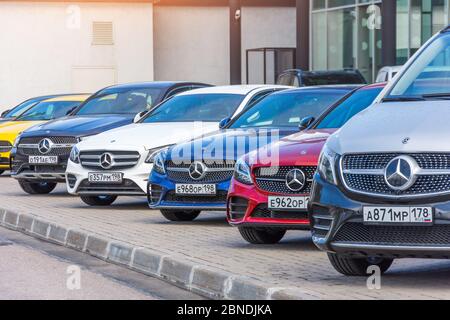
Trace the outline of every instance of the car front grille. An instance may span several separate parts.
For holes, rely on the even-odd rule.
[[[387,154],[358,154],[344,155],[341,161],[341,174],[345,187],[351,191],[369,195],[395,197],[406,197],[423,196],[450,193],[450,154],[440,153],[430,153],[402,154],[391,153]],[[385,178],[385,172],[386,168],[391,161],[398,156],[408,156],[414,159],[419,167],[420,171],[417,175],[413,184],[405,190],[396,190],[388,185]]]
[[[250,215],[254,218],[265,218],[270,219],[291,220],[308,220],[308,213],[305,211],[286,211],[270,210],[267,204],[259,204]]]
[[[136,166],[139,161],[140,157],[139,152],[135,151],[104,151],[99,150],[97,151],[82,151],[80,154],[80,158],[81,164],[84,168],[100,170],[124,169],[128,169]],[[103,154],[110,154],[112,162],[110,167],[106,168],[102,167],[102,163],[101,159]]]
[[[50,156],[69,156],[70,153],[73,146],[77,143],[77,139],[74,137],[25,137],[20,140],[17,150],[18,155],[31,156],[37,156],[41,155]],[[39,151],[39,144],[43,139],[47,139],[51,141],[53,145],[50,151],[44,154]]]
[[[333,243],[346,243],[351,244],[374,245],[415,246],[441,246],[450,247],[450,225],[418,226],[372,226],[354,222],[347,222],[339,229],[333,240]]]
[[[8,141],[0,141],[0,153],[7,152],[11,151],[12,147],[11,143]]]
[[[256,184],[259,189],[268,192],[282,194],[309,194],[311,190],[311,187],[314,174],[317,168],[316,166],[285,166],[281,167],[266,167],[256,168],[254,171],[254,175],[256,180]],[[306,179],[306,183],[303,189],[299,191],[293,191],[288,188],[286,179],[287,175],[290,171],[295,169],[300,169],[304,174]]]
[[[192,179],[189,173],[189,169],[192,163],[190,162],[185,162],[178,164],[171,161],[166,161],[166,168],[167,174],[169,179],[174,182],[185,183],[217,183],[226,181],[232,179],[235,163],[234,161],[218,162],[204,160],[203,164],[204,163],[207,169],[205,176],[201,180],[196,180]]]

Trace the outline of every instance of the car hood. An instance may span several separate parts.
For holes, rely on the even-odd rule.
[[[126,150],[140,148],[150,149],[167,145],[172,145],[181,141],[185,141],[218,129],[220,123],[212,122],[204,122],[200,123],[186,122],[177,122],[175,123],[142,123],[132,124],[111,130],[92,137],[80,143],[78,146],[81,150],[91,150],[100,148],[110,148],[118,150]]]
[[[450,152],[450,144],[443,142],[450,134],[450,127],[447,122],[450,117],[450,101],[425,101],[423,102],[396,102],[375,104],[353,118],[345,126],[330,137],[327,144],[331,149],[340,154],[351,153],[386,152]]]
[[[256,153],[252,155],[252,164],[255,166],[279,166],[307,166],[311,165],[316,166],[323,146],[332,133],[336,132],[336,129],[323,129],[319,130],[308,130],[285,137],[278,142],[264,147],[260,149]],[[270,154],[270,158],[265,157]]]
[[[134,117],[130,115],[97,115],[93,116],[70,116],[58,119],[42,124],[31,129],[26,132],[25,136],[52,135],[62,135],[77,136],[75,137],[94,135],[121,126],[132,123]]]
[[[270,143],[277,142],[283,137],[298,132],[297,128],[277,130],[257,129],[254,128],[250,129],[228,129],[217,131],[189,141],[182,143],[176,145],[170,149],[167,155],[167,159],[172,160],[201,160],[201,159],[222,161],[220,160],[235,160],[247,153],[262,147]]]
[[[10,121],[6,122],[0,123],[0,140],[8,140],[13,142],[14,141],[16,136],[22,132],[36,125],[43,123],[42,121]]]

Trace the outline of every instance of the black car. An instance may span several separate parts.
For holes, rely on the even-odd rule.
[[[31,194],[46,194],[51,192],[59,182],[65,182],[65,174],[67,162],[72,148],[76,143],[93,135],[112,129],[129,124],[137,120],[154,107],[166,99],[179,93],[198,88],[211,86],[206,84],[190,82],[147,82],[112,86],[99,91],[74,110],[66,117],[48,122],[26,130],[17,138],[12,151],[12,166],[11,175],[17,180],[24,191]]]
[[[358,70],[351,69],[320,71],[306,71],[299,69],[292,69],[285,71],[278,76],[277,84],[299,87],[310,86],[328,85],[351,84],[365,84],[367,83],[364,77]]]

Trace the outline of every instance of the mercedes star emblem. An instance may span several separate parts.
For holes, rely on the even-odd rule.
[[[107,169],[111,168],[113,164],[113,158],[111,154],[109,153],[105,153],[101,155],[100,160],[100,164],[102,168]]]
[[[416,173],[419,168],[418,164],[412,157],[408,156],[399,156],[390,161],[387,166],[385,170],[385,180],[389,187],[394,190],[399,191],[403,191],[408,189],[415,183],[416,179]]]
[[[289,171],[286,176],[286,184],[290,191],[296,192],[300,191],[305,187],[306,179],[305,175],[303,171],[299,169],[294,169],[290,171]]]
[[[50,152],[52,148],[53,144],[54,143],[50,140],[46,138],[42,140],[41,140],[38,145],[38,149],[41,154],[46,154]]]
[[[206,174],[207,170],[207,167],[201,162],[197,161],[193,163],[192,163],[189,168],[189,176],[194,180],[200,180],[204,178]]]

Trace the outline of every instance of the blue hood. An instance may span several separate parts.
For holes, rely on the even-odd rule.
[[[284,137],[300,131],[296,128],[270,129],[260,129],[252,128],[250,129],[229,129],[217,131],[187,142],[178,144],[170,148],[166,154],[166,160],[180,161],[207,160],[214,160],[218,161],[229,160],[236,160],[242,156],[250,152],[260,148],[270,143],[275,142]]]
[[[66,136],[73,136],[77,137],[93,135],[101,133],[105,131],[129,124],[133,122],[134,115],[90,115],[88,116],[70,116],[54,120],[34,127],[25,131],[22,135],[23,137],[47,135]]]

